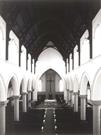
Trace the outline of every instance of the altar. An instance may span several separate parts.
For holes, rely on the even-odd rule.
[[[45,105],[49,106],[50,107],[56,105],[57,105],[57,103],[56,99],[45,99],[44,104]]]

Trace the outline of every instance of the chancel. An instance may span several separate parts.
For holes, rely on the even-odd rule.
[[[0,135],[65,135],[101,135],[101,64],[101,0],[31,0],[0,0]]]

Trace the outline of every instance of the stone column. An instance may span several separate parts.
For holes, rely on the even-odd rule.
[[[92,101],[93,105],[93,135],[101,135],[101,131],[100,122],[100,113],[101,105],[101,101]]]
[[[37,90],[34,90],[34,96],[33,94],[34,101],[37,101]]]
[[[74,107],[74,93],[73,91],[72,98],[72,103]]]
[[[32,101],[34,101],[34,90],[32,90]]]
[[[28,107],[31,108],[31,99],[32,101],[31,95],[32,91],[28,91]]]
[[[27,93],[22,93],[22,106],[23,112],[27,112]]]
[[[67,104],[69,100],[69,89],[67,89]]]
[[[74,92],[74,112],[78,112],[78,92]]]
[[[80,95],[80,116],[81,120],[86,120],[86,100],[87,96],[85,95]]]
[[[19,121],[19,96],[15,96],[13,97],[14,99],[14,121]]]
[[[70,91],[70,104],[72,108],[73,106],[73,100],[72,99],[73,95],[73,91]]]
[[[67,90],[64,90],[64,99],[67,105]]]
[[[11,106],[13,107],[14,106],[14,102],[13,97],[10,98]]]
[[[0,135],[5,135],[6,131],[6,104],[7,104],[5,100],[4,102],[0,102]]]
[[[31,95],[32,91],[28,91],[28,101],[31,101],[32,97],[31,99]]]

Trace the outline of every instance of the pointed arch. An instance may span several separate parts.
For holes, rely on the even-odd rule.
[[[6,101],[7,97],[6,96],[6,86],[4,80],[4,79],[0,73],[0,102],[5,101]]]
[[[19,96],[20,94],[20,89],[19,85],[20,87],[17,75],[14,73],[12,73],[9,77],[7,83],[7,98],[9,96]],[[12,95],[9,95],[10,91],[11,89],[12,91]],[[11,83],[12,86],[11,87],[10,86]],[[8,90],[9,87],[11,88],[9,89]]]
[[[20,84],[21,88],[21,93],[27,93],[27,82],[26,77],[23,77]]]
[[[38,61],[36,63],[36,76],[38,80],[42,74],[46,71],[50,69],[53,69],[55,71],[63,78],[63,77],[65,74],[65,63],[64,63],[62,55],[55,49],[50,47],[51,48],[45,49],[47,50],[42,51],[38,58]],[[54,58],[55,56],[55,60]]]
[[[6,41],[6,24],[3,18],[2,17],[1,15],[0,17],[0,59],[6,60],[5,59],[5,55]]]
[[[3,41],[5,38],[6,27],[6,23],[2,16],[0,14],[0,31],[2,35],[1,34]]]
[[[4,33],[2,27],[0,25],[0,39],[1,37],[3,41],[4,38]]]
[[[19,39],[18,38],[12,30],[10,30],[9,35],[10,40],[9,43],[8,49],[9,53],[8,52],[9,57],[8,55],[9,59],[9,62],[13,64],[18,65],[19,57],[18,58],[19,54]]]
[[[78,92],[79,88],[79,84],[77,76],[75,74],[73,84],[73,90],[74,92]]]
[[[32,80],[30,79],[28,79],[27,90],[28,91],[32,91]]]
[[[61,54],[57,49],[52,47],[49,47],[47,48],[41,52],[38,58],[38,60],[43,60],[45,56],[47,57],[48,55],[48,59],[52,60],[50,59],[55,57],[52,56],[54,56],[58,59],[63,60],[63,58]]]
[[[92,90],[91,99],[94,100],[101,100],[101,68],[99,68],[96,73],[92,84]]]
[[[48,71],[51,70],[55,72],[55,73],[59,75],[60,78],[62,78],[59,73],[58,73],[54,70],[50,68],[49,69],[45,71],[41,76],[43,76],[43,74],[44,74]]]
[[[80,95],[87,95],[87,87],[88,81],[90,85],[90,79],[88,74],[86,73],[88,72],[83,72],[81,79],[80,86]]]
[[[43,74],[49,70],[53,70],[54,71],[64,80],[64,78],[62,74],[60,73],[55,69],[51,68],[48,68],[46,69],[42,72],[40,74],[37,79],[39,79]]]
[[[69,79],[69,90],[72,91],[73,89],[73,81],[71,76]]]
[[[60,77],[63,82],[63,91],[65,91],[66,87],[66,82],[64,77],[63,74],[62,74],[55,69],[53,68],[47,68],[47,69],[40,73],[36,79],[34,84],[36,84],[34,86],[35,90],[38,90],[38,82],[41,76],[47,71],[51,69],[52,70],[56,72]]]

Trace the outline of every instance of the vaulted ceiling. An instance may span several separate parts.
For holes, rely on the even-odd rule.
[[[73,50],[74,46],[79,42],[80,38],[85,30],[87,29],[92,20],[96,14],[100,7],[100,0],[58,0],[60,1],[54,0],[34,0],[30,1],[26,0],[27,1],[21,0],[17,0],[19,1],[1,1],[0,4],[0,12],[3,17],[7,23],[15,33],[18,37],[20,39],[20,43],[24,45],[31,54],[33,58],[37,59],[37,58],[42,51],[46,44],[50,41],[54,42],[55,45],[57,49],[62,55],[65,60],[67,58],[69,53]]]

